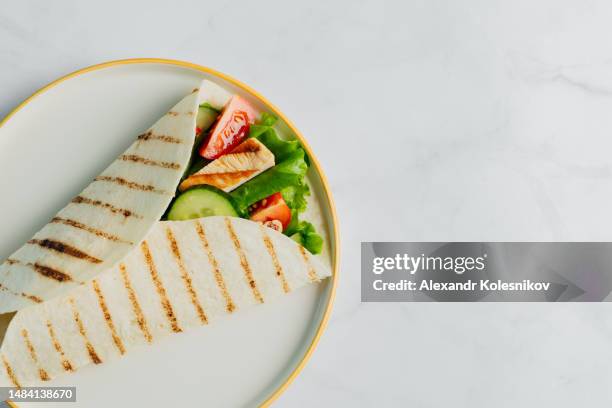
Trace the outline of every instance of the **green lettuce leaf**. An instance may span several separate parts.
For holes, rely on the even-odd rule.
[[[255,137],[255,138],[269,130],[272,130],[273,125],[277,122],[277,118],[274,116],[264,111],[259,119],[256,124],[250,126],[249,137]]]
[[[298,185],[293,185],[281,190],[281,194],[283,198],[287,204],[290,208],[298,213],[300,213],[306,210],[307,204],[306,197],[310,194],[310,190],[307,184],[303,180],[302,183]]]
[[[267,112],[263,112],[258,122],[259,125],[268,126],[272,126],[276,123],[278,119],[273,115]]]
[[[323,245],[323,239],[316,231],[313,225],[309,222],[305,221],[295,223],[297,224],[292,227],[291,225],[287,228],[286,234],[300,244],[310,252],[315,255],[320,253]],[[295,217],[296,221],[297,217]]]
[[[303,150],[298,140],[288,141],[280,138],[277,134],[273,127],[277,119],[269,114],[264,113],[258,124],[250,127],[250,137],[255,137],[267,147],[275,156],[276,163],[279,163],[286,159],[289,155],[298,150]],[[306,157],[306,161],[308,164],[308,160]]]
[[[274,154],[276,165],[263,173],[234,190],[230,194],[239,212],[247,214],[249,206],[277,192],[281,192],[282,196],[292,212],[292,219],[284,233],[294,239],[312,253],[317,254],[321,252],[323,241],[322,237],[316,233],[314,226],[308,222],[299,220],[299,216],[307,207],[306,197],[310,194],[310,190],[304,179],[309,166],[308,156],[297,140],[288,141],[280,138],[273,127],[277,120],[274,116],[264,113],[256,124],[251,126],[249,136],[257,138],[263,144]]]
[[[304,177],[308,168],[305,159],[305,154],[303,150],[299,149],[294,152],[284,160],[236,189],[230,193],[240,211],[245,211],[252,204],[277,192],[287,189],[294,188],[293,192],[303,191]],[[299,202],[298,197],[292,197],[292,202]]]
[[[257,139],[261,142],[274,154],[276,162],[279,163],[283,161],[293,153],[299,150],[303,151],[299,141],[295,140],[289,141],[281,139],[272,128],[259,135]]]

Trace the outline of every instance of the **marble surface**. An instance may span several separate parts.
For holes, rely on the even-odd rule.
[[[612,240],[612,229],[607,227],[612,199],[612,27],[612,3],[605,1],[421,1],[255,2],[225,1],[123,2],[87,2],[75,1],[21,1],[3,5],[0,15],[0,116],[5,114],[38,87],[70,71],[105,60],[133,57],[164,57],[188,60],[225,71],[259,90],[284,111],[306,135],[329,177],[338,209],[342,241],[341,278],[332,320],[317,350],[303,372],[279,400],[276,406],[427,407],[605,406],[611,404],[612,306],[603,304],[360,304],[359,255],[360,240]]]

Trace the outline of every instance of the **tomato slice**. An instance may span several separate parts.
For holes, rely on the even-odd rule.
[[[250,216],[250,220],[261,222],[265,224],[267,222],[277,220],[282,224],[282,230],[285,230],[291,221],[291,211],[290,209],[284,200],[280,192],[278,192],[256,203],[252,207],[253,209]]]
[[[199,150],[199,154],[206,159],[213,160],[228,152],[243,141],[248,135],[250,127],[259,115],[258,111],[244,99],[238,95],[234,95],[228,102],[223,111],[211,129],[209,138],[202,144]]]

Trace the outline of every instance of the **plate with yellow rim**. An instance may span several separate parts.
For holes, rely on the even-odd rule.
[[[228,76],[205,67],[181,61],[154,59],[134,59],[108,62],[83,69],[52,82],[22,103],[0,123],[0,183],[3,193],[0,220],[0,259],[4,259],[28,239],[72,197],[132,142],[133,137],[147,128],[171,106],[205,79],[209,79],[240,95],[279,118],[278,131],[285,137],[299,139],[312,161],[308,179],[312,191],[305,219],[312,221],[322,234],[326,243],[321,257],[332,267],[333,277],[320,284],[301,289],[273,303],[265,304],[205,327],[164,339],[153,345],[136,349],[121,359],[98,366],[85,367],[78,372],[50,382],[49,386],[77,386],[77,403],[65,403],[66,407],[144,406],[248,406],[267,405],[277,398],[297,375],[315,348],[328,319],[337,282],[338,250],[337,222],[330,190],[319,164],[306,140],[279,110],[256,91]],[[0,316],[0,339],[11,315]],[[18,407],[27,407],[34,404],[20,403]],[[49,407],[63,404],[48,403]]]

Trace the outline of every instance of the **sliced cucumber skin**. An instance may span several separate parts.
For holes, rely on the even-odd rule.
[[[209,129],[215,121],[219,114],[216,110],[206,106],[199,106],[198,113],[196,119],[196,126],[203,131],[205,131]]]
[[[207,132],[215,121],[219,114],[220,113],[211,106],[206,106],[209,104],[201,104],[198,109],[198,113],[196,119],[196,126],[200,129],[200,133],[196,135],[192,153],[185,171],[181,179],[181,181],[190,175],[198,171],[209,162],[202,159],[197,153],[204,139],[208,136]],[[197,160],[200,163],[196,163]],[[198,164],[195,167],[194,164]]]
[[[202,185],[191,188],[180,194],[174,201],[167,215],[168,220],[176,221],[187,220],[211,216],[228,216],[239,217],[238,213],[234,206],[230,197],[224,192],[211,186]]]

